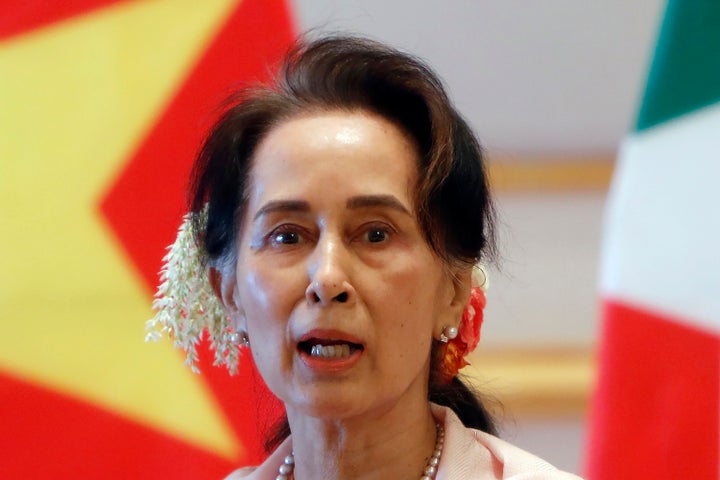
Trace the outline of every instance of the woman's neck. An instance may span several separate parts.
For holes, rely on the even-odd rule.
[[[413,405],[399,404],[383,410],[371,412],[360,417],[337,420],[331,420],[307,416],[288,410],[288,416],[292,432],[292,439],[295,462],[294,476],[297,480],[316,479],[346,479],[367,480],[392,478],[412,480],[420,478],[427,462],[434,449],[436,437],[436,426],[428,402],[424,400]]]

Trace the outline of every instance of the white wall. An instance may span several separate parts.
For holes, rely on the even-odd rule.
[[[491,148],[527,151],[575,151],[614,149],[632,121],[660,11],[664,4],[663,0],[603,0],[599,1],[579,0],[294,0],[296,16],[301,29],[356,31],[390,43],[426,58],[443,76],[460,108],[476,127],[485,144]]]
[[[538,343],[552,345],[592,345],[597,331],[597,313],[596,290],[597,266],[605,192],[593,192],[523,193],[504,193],[497,195],[498,214],[501,220],[499,245],[502,257],[499,271],[492,271],[483,341],[491,346],[514,344],[525,345]]]

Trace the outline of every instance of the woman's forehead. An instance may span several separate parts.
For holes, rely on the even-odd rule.
[[[255,157],[262,155],[264,151],[290,144],[311,149],[331,145],[337,147],[361,146],[366,141],[385,142],[373,144],[375,148],[384,150],[395,148],[410,149],[415,155],[417,147],[415,143],[405,131],[393,121],[379,114],[362,109],[348,110],[336,110],[317,110],[300,113],[277,123],[271,128],[261,141],[255,152]]]
[[[273,128],[258,146],[254,157],[250,180],[250,208],[259,208],[265,202],[291,198],[308,200],[327,201],[333,200],[345,202],[348,197],[368,195],[391,195],[396,197],[410,210],[417,173],[417,151],[414,145],[396,125],[380,116],[360,111],[355,112],[327,112],[290,119]]]

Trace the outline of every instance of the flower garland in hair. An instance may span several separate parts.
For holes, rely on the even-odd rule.
[[[465,357],[475,349],[479,343],[481,327],[484,319],[483,311],[486,304],[485,292],[490,284],[484,268],[480,265],[474,265],[472,276],[472,286],[469,300],[463,312],[462,319],[458,330],[458,334],[454,339],[450,339],[446,345],[439,367],[441,377],[445,383],[450,383],[462,368],[470,364]]]
[[[215,353],[214,365],[226,364],[231,373],[236,373],[239,353],[239,345],[233,341],[233,333],[223,307],[210,285],[205,259],[207,255],[199,249],[195,241],[194,220],[199,215],[200,224],[207,223],[208,205],[201,211],[186,214],[180,227],[175,242],[169,247],[160,272],[160,283],[152,305],[156,313],[154,317],[146,323],[146,341],[157,341],[166,335],[173,340],[175,348],[182,348],[187,354],[185,362],[195,373],[199,373],[197,346],[206,330]]]

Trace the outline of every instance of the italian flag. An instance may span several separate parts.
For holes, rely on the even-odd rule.
[[[720,65],[720,3],[716,0],[669,0],[635,128],[622,145],[607,207],[600,284],[603,313],[603,326],[599,362],[599,377],[591,415],[587,471],[589,479],[719,479],[719,471],[720,285]]]

